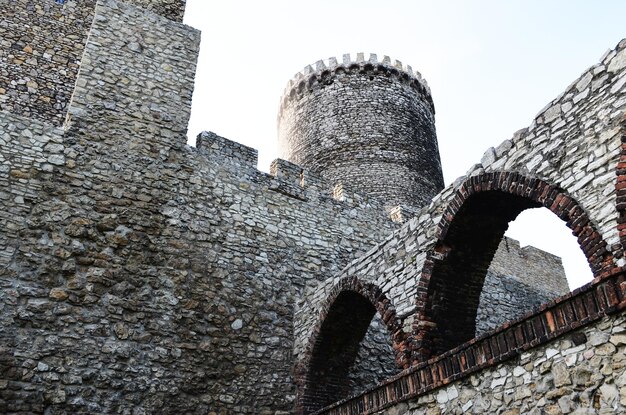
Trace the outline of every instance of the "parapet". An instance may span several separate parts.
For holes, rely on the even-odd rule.
[[[353,72],[365,74],[383,74],[409,85],[423,95],[434,113],[434,107],[429,86],[426,81],[418,71],[398,60],[392,60],[386,54],[380,62],[378,59],[378,55],[374,53],[369,53],[369,58],[365,60],[365,53],[356,53],[355,60],[349,53],[343,55],[340,62],[335,56],[324,60],[319,60],[314,64],[308,65],[301,71],[295,74],[293,78],[289,80],[282,95],[278,118],[280,118],[284,107],[293,99],[297,99],[307,89],[330,84],[334,76],[340,73],[349,73]]]
[[[562,295],[570,291],[563,267],[561,258],[550,253],[531,246],[521,246],[518,240],[505,237],[500,244],[490,266],[491,270],[501,275],[506,275],[524,284],[532,287],[553,297],[558,295]]]
[[[258,151],[255,149],[222,137],[212,132],[205,131],[199,134],[196,139],[196,147],[200,153],[212,158],[216,158],[225,162],[256,168],[258,161]]]

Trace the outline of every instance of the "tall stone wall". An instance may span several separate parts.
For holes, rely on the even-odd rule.
[[[1,147],[3,175],[2,211],[21,213],[2,217],[11,231],[1,233],[8,254],[2,256],[2,382],[0,392],[0,412],[28,412],[117,413],[132,409],[149,413],[212,412],[249,413],[291,411],[296,394],[292,377],[293,313],[304,286],[338,272],[353,257],[361,254],[396,226],[379,206],[347,191],[340,202],[333,197],[332,185],[284,161],[275,162],[272,176],[256,170],[256,151],[208,133],[199,137],[196,149],[186,146],[184,132],[199,36],[197,31],[111,0],[99,4],[83,62],[66,132],[43,124],[35,129],[27,119],[2,112],[3,140],[11,145]],[[112,85],[126,85],[122,95]],[[134,40],[141,48],[129,47]]]
[[[0,13],[3,17],[0,26],[0,109],[16,114],[40,119],[56,125],[62,124],[67,107],[71,97],[87,35],[92,22],[96,0],[67,1],[64,5],[51,0],[0,0]]]
[[[390,352],[385,331],[391,316],[403,323],[392,327],[404,333],[414,319],[415,279],[430,246],[434,222],[443,210],[439,204],[451,191],[403,226],[390,220],[379,200],[352,192],[347,185],[339,193],[332,183],[291,162],[276,159],[269,175],[256,170],[257,151],[210,133],[201,134],[194,149],[184,144],[200,33],[175,21],[122,2],[104,0],[97,5],[64,129],[55,127],[59,117],[39,121],[8,111],[0,112],[0,345],[0,412],[61,413],[278,413],[293,411],[295,398],[294,353],[303,354],[310,314],[320,316],[318,305],[330,276],[358,275],[379,285],[397,313],[375,320],[362,348],[372,356]],[[354,367],[354,384],[377,380],[394,355],[369,360],[365,352],[361,369]],[[602,104],[620,110],[620,103],[608,97]],[[617,79],[607,77],[599,88],[609,89]]]
[[[374,53],[366,60],[361,52],[354,61],[346,54],[340,64],[334,57],[326,64],[320,60],[314,69],[309,66],[289,83],[282,98],[278,118],[279,151],[282,157],[317,173],[334,184],[339,184],[382,201],[388,210],[400,205],[415,209],[429,202],[432,197],[444,187],[434,123],[434,107],[428,86],[419,73],[397,61],[393,65],[387,56],[380,63]]]
[[[403,327],[392,339],[396,360],[405,364],[416,364],[467,341],[475,335],[476,317],[488,269],[509,221],[526,208],[546,207],[570,227],[596,278],[605,278],[624,264],[622,245],[623,195],[618,198],[623,183],[622,148],[625,134],[624,117],[626,110],[626,39],[606,54],[537,115],[529,127],[518,132],[495,148],[488,149],[480,162],[434,198],[432,202],[362,257],[354,260],[338,275],[331,277],[305,293],[306,298],[297,312],[295,353],[301,372],[300,380],[303,392],[321,381],[315,375],[309,383],[308,373],[326,373],[323,366],[314,366],[311,362],[324,362],[324,357],[316,354],[316,345],[325,341],[322,330],[340,292],[355,286],[367,286],[372,291],[380,290],[372,302],[389,328]],[[306,410],[318,409],[334,397],[324,396],[325,392],[307,397]]]
[[[502,241],[492,261],[486,276],[476,317],[476,337],[495,329],[506,322],[515,320],[529,313],[539,306],[569,292],[566,276],[560,258],[531,246],[521,247],[518,241],[505,237]],[[397,374],[400,370],[396,361],[391,340],[392,336],[379,314],[376,313],[360,345],[355,360],[349,370],[350,394],[356,394],[374,386],[385,379]]]
[[[532,413],[542,414],[579,413],[622,413],[624,403],[623,398],[626,343],[624,324],[626,304],[626,282],[623,269],[545,304],[533,312],[446,352],[409,368],[362,393],[336,402],[313,413],[332,415],[386,414],[495,413],[509,414]]]
[[[459,178],[434,198],[430,205],[423,208],[399,229],[382,241],[366,255],[351,262],[341,275],[334,276],[307,293],[307,310],[302,310],[297,332],[302,328],[301,342],[306,343],[329,293],[344,279],[354,278],[377,285],[391,301],[407,332],[412,330],[413,316],[423,274],[431,273],[434,262],[444,260],[451,249],[441,241],[443,230],[448,228],[463,204],[472,194],[487,191],[501,195],[514,194],[523,199],[535,198],[566,222],[573,231],[596,276],[608,272],[612,265],[621,266],[624,262],[619,233],[619,206],[616,202],[616,180],[621,152],[624,116],[626,112],[626,39],[606,53],[599,63],[591,67],[564,92],[537,115],[529,127],[519,131],[495,148],[488,149],[480,163],[471,167],[467,175]],[[497,216],[499,206],[486,204],[484,216]],[[471,244],[475,235],[466,234],[466,243]],[[492,259],[497,250],[497,243],[487,259]],[[298,353],[304,349],[297,345]]]
[[[0,25],[0,110],[34,118],[58,125],[63,123],[69,102],[75,87],[75,83],[86,41],[93,19],[96,0],[70,0],[60,3],[53,0],[0,0],[0,14],[2,18]],[[175,21],[182,22],[185,5],[185,0],[128,0],[128,2]]]

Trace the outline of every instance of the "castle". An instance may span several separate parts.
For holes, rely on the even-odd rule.
[[[427,83],[411,68],[389,58],[360,54],[315,63],[289,82],[281,101],[278,119],[281,154],[267,175],[257,169],[257,151],[206,131],[198,136],[195,148],[185,144],[200,32],[182,24],[185,0],[19,0],[0,3],[3,20],[0,31],[0,413],[397,414],[476,413],[617,413],[626,411],[626,356],[624,255],[626,194],[626,41],[622,41],[539,113],[531,125],[486,153],[466,174],[444,189],[434,126],[434,107]],[[509,223],[524,209],[545,206],[569,225],[595,276],[591,283],[570,293],[558,258],[502,237]]]

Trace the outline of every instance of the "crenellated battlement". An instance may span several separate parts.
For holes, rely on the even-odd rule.
[[[315,63],[306,66],[291,79],[287,83],[282,96],[278,116],[280,118],[284,107],[288,105],[289,101],[301,97],[305,90],[323,86],[332,83],[334,78],[340,75],[356,73],[370,75],[381,75],[389,77],[406,84],[417,90],[430,105],[434,113],[434,106],[431,96],[431,92],[426,80],[422,76],[420,72],[415,70],[409,65],[397,60],[393,60],[385,54],[382,60],[378,60],[378,55],[371,52],[366,60],[366,53],[360,52],[354,57],[349,53],[343,55],[340,61],[337,57],[319,60]]]
[[[355,56],[346,53],[341,60],[330,58],[307,66],[289,82],[282,99],[278,117],[279,155],[320,175],[335,185],[349,181],[351,187],[383,202],[388,211],[401,204],[414,209],[428,202],[444,186],[434,123],[434,106],[429,87],[421,75],[410,66],[386,56],[379,60],[378,55],[359,53]]]
[[[426,365],[410,370],[379,387],[385,395],[408,400],[404,380],[432,388],[490,364],[476,359],[498,359],[567,332],[625,304],[624,272],[626,237],[626,40],[546,108],[529,127],[487,153],[466,176],[443,190],[431,91],[418,71],[386,56],[362,53],[319,61],[297,74],[286,87],[279,117],[280,157],[272,162],[269,173],[258,169],[258,150],[209,132],[199,134],[195,147],[186,143],[200,32],[181,23],[185,0],[6,0],[1,2],[0,105],[0,312],[0,413],[300,413],[317,409],[440,352],[446,354],[422,380],[415,377]],[[510,324],[465,344],[474,334],[513,319],[543,296],[568,288],[549,278],[563,278],[558,258],[507,239],[495,250],[509,220],[522,210],[543,205],[570,226],[600,284],[543,308],[520,333]],[[532,373],[522,373],[524,362],[511,370],[517,386],[551,381],[538,357]],[[605,374],[601,367],[614,368],[597,393],[613,397],[622,368],[608,361],[584,371]],[[499,369],[490,389],[511,386]],[[608,359],[605,335],[589,337]],[[544,400],[546,410],[556,403],[538,394],[525,408]],[[598,358],[580,349],[580,365]],[[490,375],[475,372],[480,385],[490,385]],[[468,346],[458,355],[445,351],[462,343]],[[614,332],[619,347],[624,347],[623,331]],[[445,402],[446,412],[468,412],[455,407]],[[371,401],[372,393],[362,400],[372,412]]]
[[[271,163],[269,175],[258,169],[258,150],[210,132],[205,131],[196,136],[196,148],[199,155],[206,157],[206,161],[215,166],[220,170],[226,170],[235,176],[241,176],[256,177],[256,181],[266,185],[268,190],[277,192],[304,202],[319,203],[324,200],[333,202],[333,206],[341,206],[348,209],[356,208],[369,210],[375,215],[385,216],[392,221],[400,223],[409,219],[415,211],[403,206],[397,206],[390,212],[385,213],[385,206],[379,201],[351,189],[350,183],[332,183],[321,176],[301,166],[283,159],[276,159]]]

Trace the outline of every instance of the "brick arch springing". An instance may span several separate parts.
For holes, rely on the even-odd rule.
[[[379,314],[391,336],[391,340],[399,370],[409,366],[408,349],[405,342],[406,336],[396,315],[395,309],[390,301],[376,285],[362,282],[354,277],[347,277],[336,284],[327,296],[321,309],[318,321],[313,330],[303,359],[296,368],[296,381],[298,388],[298,413],[303,414],[311,413],[346,396],[349,391],[349,370],[355,360],[361,342],[375,313]]]
[[[439,354],[473,338],[475,334],[475,319],[485,275],[499,243],[510,222],[522,211],[529,208],[546,207],[564,221],[577,239],[596,279],[608,275],[615,266],[612,253],[608,251],[607,245],[582,207],[562,189],[545,181],[511,172],[493,172],[472,177],[462,184],[448,205],[438,226],[436,244],[425,262],[420,280],[417,301],[418,310],[415,321],[412,359],[414,363]]]

